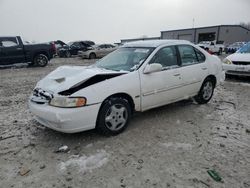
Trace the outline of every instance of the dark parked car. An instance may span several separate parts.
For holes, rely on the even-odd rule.
[[[59,57],[69,57],[73,55],[77,55],[78,53],[78,51],[86,51],[93,48],[90,46],[96,43],[92,42],[93,41],[74,41],[76,42],[71,42],[64,46],[58,49],[57,54],[58,52]]]
[[[7,65],[19,63],[29,63],[30,65],[34,65],[43,67],[47,65],[49,61],[53,56],[55,52],[55,45],[51,43],[31,44],[24,44],[19,36],[16,36],[12,37],[0,37],[0,65]]]

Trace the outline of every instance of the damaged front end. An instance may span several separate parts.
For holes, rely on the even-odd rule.
[[[34,102],[37,104],[44,104],[46,103],[51,106],[65,108],[84,107],[87,103],[87,99],[83,96],[76,97],[71,95],[80,90],[93,85],[110,79],[124,74],[126,73],[112,73],[110,74],[101,74],[95,75],[78,83],[67,89],[65,89],[61,91],[60,90],[58,91],[55,87],[54,91],[46,90],[39,88],[39,83],[37,86],[33,91],[33,93],[31,97],[30,96],[30,101]],[[66,82],[67,78],[63,77],[59,77],[61,78],[54,78],[53,81],[56,81],[56,85],[57,83],[59,88],[61,84],[66,84],[62,82]],[[51,88],[48,83],[49,90]],[[45,86],[44,82],[42,85]]]
[[[36,103],[38,104],[42,104],[49,103],[49,101],[53,98],[53,94],[49,92],[42,90],[44,89],[39,88],[35,88],[33,91],[33,93],[31,97],[30,98],[31,101]]]
[[[102,74],[96,75],[92,77],[85,81],[80,82],[76,84],[70,88],[66,90],[62,91],[58,93],[60,95],[67,96],[71,95],[76,92],[87,87],[98,83],[118,76],[125,74],[123,73],[116,73],[118,74],[111,73],[113,74]]]

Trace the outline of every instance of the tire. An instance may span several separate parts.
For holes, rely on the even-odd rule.
[[[66,51],[65,56],[66,58],[70,58],[71,56],[71,55],[69,51]]]
[[[114,97],[116,98],[111,98],[105,101],[104,102],[99,112],[97,120],[97,124],[96,127],[97,131],[103,135],[109,136],[116,135],[124,131],[126,128],[130,120],[131,116],[131,106],[130,106],[128,101],[122,98]]]
[[[48,63],[48,61],[49,61],[47,56],[43,54],[39,54],[35,56],[33,62],[34,65],[41,67],[45,67]]]
[[[214,90],[215,86],[215,85],[212,79],[208,78],[203,82],[203,83],[197,96],[194,97],[195,101],[199,104],[205,104],[209,102],[213,95]]]
[[[96,54],[95,53],[91,53],[89,56],[89,59],[96,59]]]

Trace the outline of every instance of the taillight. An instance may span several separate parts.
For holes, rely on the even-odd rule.
[[[56,46],[54,42],[52,44],[52,49],[55,54],[56,52]]]

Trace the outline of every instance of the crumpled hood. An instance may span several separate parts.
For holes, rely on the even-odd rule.
[[[250,62],[250,53],[235,53],[230,55],[226,58],[229,59],[231,61],[239,61],[246,62]]]
[[[36,88],[40,88],[53,94],[66,90],[77,84],[81,82],[81,83],[96,75],[114,74],[121,73],[123,72],[120,72],[104,69],[99,68],[91,66],[86,67],[80,66],[61,66],[56,69],[49,74],[37,83]],[[126,72],[124,71],[124,73],[128,73]]]

